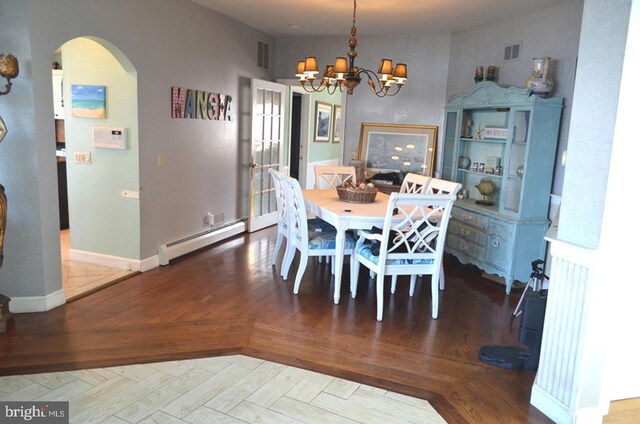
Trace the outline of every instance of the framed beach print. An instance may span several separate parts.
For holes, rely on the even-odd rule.
[[[368,176],[378,173],[393,172],[408,172],[432,176],[436,151],[437,133],[437,126],[362,123],[360,136],[359,157],[364,162],[365,170]]]
[[[341,127],[341,106],[337,105],[333,105],[333,133],[332,142],[335,143],[340,143],[340,133],[339,131]]]
[[[71,99],[72,117],[106,119],[106,90],[105,86],[81,85],[77,85],[73,84],[71,87]]]
[[[316,102],[315,136],[314,141],[317,142],[329,142],[331,134],[331,126],[332,108],[331,104],[320,102]]]

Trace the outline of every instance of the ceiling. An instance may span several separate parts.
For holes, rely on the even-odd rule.
[[[384,0],[360,0],[357,6],[357,21],[358,35],[387,34],[446,34],[478,27],[494,22],[515,17],[539,9],[543,9],[563,0]],[[353,12],[353,4],[350,0],[190,0],[196,3],[238,20],[276,37],[348,36],[352,24]]]

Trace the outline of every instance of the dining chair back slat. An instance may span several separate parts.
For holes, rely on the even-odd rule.
[[[412,193],[421,194],[425,193],[432,177],[413,173],[407,173],[403,180],[399,193]]]
[[[347,181],[350,181],[353,185],[357,184],[355,167],[351,166],[325,166],[315,165],[315,188],[320,189],[335,188]]]

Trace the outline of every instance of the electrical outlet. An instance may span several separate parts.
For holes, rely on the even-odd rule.
[[[206,217],[205,218],[206,225],[211,226],[213,226],[215,223],[215,217],[214,213],[210,212],[208,212]]]
[[[357,152],[351,152],[351,160],[357,160],[358,158]]]
[[[160,153],[160,154],[157,155],[157,166],[160,167],[161,167],[165,165],[165,155]]]
[[[74,163],[79,164],[91,164],[91,153],[89,152],[74,152]]]

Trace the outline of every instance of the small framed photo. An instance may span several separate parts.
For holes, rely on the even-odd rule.
[[[333,132],[332,143],[340,143],[340,139],[341,119],[341,106],[337,105],[333,105],[333,122],[332,129],[333,127]]]
[[[332,112],[332,105],[330,104],[317,101],[316,104],[315,114],[316,118],[315,123],[315,135],[314,142],[329,142],[331,134]]]

